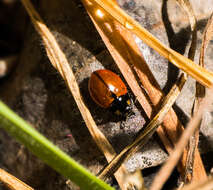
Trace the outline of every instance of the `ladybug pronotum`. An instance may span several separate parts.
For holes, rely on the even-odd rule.
[[[131,109],[131,103],[126,86],[119,76],[110,70],[102,69],[103,70],[98,70],[92,73],[92,74],[89,80],[89,84],[88,86],[90,95],[94,101],[95,102],[101,107],[105,108],[109,108],[111,111],[117,115],[122,116],[127,116],[129,113]]]

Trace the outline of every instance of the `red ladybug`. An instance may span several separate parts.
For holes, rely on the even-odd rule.
[[[101,107],[106,108],[110,108],[111,111],[118,115],[123,116],[127,116],[129,113],[131,109],[131,103],[126,86],[119,76],[113,72],[109,70],[104,69],[102,70],[98,70],[92,73],[91,78],[90,76],[89,82],[88,89],[89,87],[89,92],[93,100]]]

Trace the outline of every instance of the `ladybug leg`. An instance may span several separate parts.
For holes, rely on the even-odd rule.
[[[135,96],[134,96],[130,93],[128,91],[128,95],[130,98],[131,104],[135,104],[137,100]]]

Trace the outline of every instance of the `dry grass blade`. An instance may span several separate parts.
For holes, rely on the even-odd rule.
[[[98,5],[94,3],[91,3],[85,0],[84,4],[89,13],[96,28],[103,40],[108,49],[115,61],[117,65],[137,99],[150,119],[153,117],[153,112],[156,113],[154,106],[158,105],[164,96],[161,90],[159,85],[150,70],[134,40],[132,33],[125,28],[119,23],[116,21],[106,12]],[[178,140],[178,136],[185,130],[179,121],[173,109],[171,109],[166,116],[163,122],[163,125],[157,128],[157,132],[161,139],[167,151],[170,153]],[[196,148],[195,170],[196,178],[194,179],[199,179],[205,175],[205,171],[198,151]],[[182,158],[178,165],[178,168],[182,176],[184,176],[185,166],[186,150],[185,150]],[[141,88],[141,84],[149,96],[149,99],[144,95]],[[140,81],[140,85],[137,81],[137,76]],[[102,14],[98,16],[97,12]],[[135,78],[135,72],[137,75]],[[152,102],[150,105],[150,101]]]
[[[111,0],[104,0],[106,1],[98,0],[94,0],[91,2],[90,0],[90,3],[95,2],[98,4],[116,20],[126,28],[137,35],[139,37],[148,45],[154,49],[160,54],[170,61],[172,63],[194,78],[202,84],[208,87],[210,87],[213,83],[213,74],[202,68],[189,59],[181,55],[173,50],[169,48],[164,45],[146,30],[137,22],[134,20],[129,16],[115,3]]]
[[[211,177],[208,178],[208,179],[195,182],[185,186],[186,187],[179,189],[182,190],[212,190],[213,188],[213,178]]]
[[[192,34],[192,40],[188,55],[189,59],[194,60],[195,53],[196,49],[197,39],[197,28],[196,30],[197,23],[196,18],[190,3],[189,0],[177,0],[177,1],[180,5],[185,11],[187,13],[191,28]]]
[[[121,153],[116,156],[101,173],[99,176],[101,179],[105,179],[111,175],[118,169],[120,165],[137,151],[142,148],[142,147],[150,138],[156,130],[156,129],[162,122],[164,118],[168,111],[169,111],[176,100],[178,95],[179,95],[182,88],[185,82],[185,79],[182,73],[182,75],[177,82],[177,84],[173,86],[173,87],[165,98],[161,105],[161,109],[160,110],[155,116],[152,120],[142,132],[136,139],[133,143],[124,148]]]
[[[212,87],[208,92],[206,96],[201,103],[199,107],[199,110],[190,121],[187,127],[182,135],[173,152],[169,157],[168,161],[162,166],[159,172],[156,176],[153,183],[152,184],[150,190],[160,190],[170,175],[172,171],[178,162],[180,158],[184,148],[187,144],[190,137],[194,132],[198,126],[202,117],[204,110],[210,109],[210,106],[212,106],[213,100],[213,95],[212,97],[213,89]]]
[[[191,181],[193,177],[193,173],[195,172],[193,168],[194,166],[194,162],[196,154],[195,154],[197,147],[199,139],[199,128],[197,128],[196,132],[192,135],[189,141],[189,145],[187,148],[187,155],[185,167],[184,181],[185,183]],[[188,0],[177,0],[177,1],[183,9],[184,9],[188,16],[191,28],[192,34],[192,40],[188,55],[188,57],[192,60],[194,60],[195,53],[196,49],[197,37],[197,31],[196,27],[197,23],[196,18],[190,3]],[[197,90],[196,91],[197,93]],[[205,173],[205,170],[204,171]]]
[[[46,51],[49,58],[54,67],[57,69],[64,79],[72,94],[75,100],[84,120],[94,140],[109,162],[116,154],[113,148],[109,142],[98,128],[95,123],[89,111],[83,101],[81,97],[80,91],[77,83],[71,68],[64,54],[61,50],[54,37],[42,20],[39,15],[35,10],[29,0],[21,0],[31,18],[33,24],[43,40]],[[126,171],[123,165],[119,171],[114,175],[120,184],[126,180]],[[127,183],[123,183],[124,185]]]
[[[199,65],[202,67],[204,67],[204,60],[205,50],[207,47],[209,43],[212,38],[213,34],[213,14],[212,14],[209,19],[207,24],[205,28],[203,37],[202,42],[200,53]],[[205,95],[205,87],[198,83],[196,83],[196,96],[197,100],[196,100],[194,108],[194,112],[198,111],[197,110],[197,106],[202,99]]]
[[[204,66],[204,54],[205,50],[208,45],[209,41],[212,39],[213,33],[213,12],[209,19],[205,29],[204,31],[204,35],[203,37],[201,49],[200,54],[200,58],[199,62],[201,66]]]
[[[212,38],[213,34],[213,14],[212,14],[209,19],[204,31],[203,40],[202,38],[202,43],[200,51],[200,55],[199,64],[201,67],[204,67],[204,60],[205,50],[207,47],[209,43]],[[197,81],[196,84],[196,99],[194,103],[194,108],[193,113],[195,113],[200,102],[205,95],[205,87],[200,84]]]
[[[12,175],[8,173],[2,169],[0,169],[0,181],[2,182],[8,187],[12,190],[33,190],[33,188],[32,188]]]
[[[207,47],[209,43],[212,38],[213,34],[213,15],[211,15],[205,28],[203,37],[202,42],[200,53],[199,65],[202,67],[204,67],[204,56],[205,50]],[[199,130],[202,124],[205,124],[201,121],[199,126],[193,135],[190,139],[189,144],[189,152],[187,159],[187,163],[188,163],[186,168],[188,171],[186,170],[186,174],[191,172],[193,168],[194,158],[195,149],[197,148],[199,139]],[[195,114],[198,110],[198,108],[201,102],[205,95],[205,87],[199,83],[197,81],[196,83],[196,95],[192,112],[192,114]],[[193,177],[193,172],[192,175]],[[185,180],[186,182],[186,179]]]

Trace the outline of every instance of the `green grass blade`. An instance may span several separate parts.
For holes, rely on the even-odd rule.
[[[103,181],[99,179],[88,171],[82,166],[76,162],[56,146],[54,145],[42,135],[34,129],[31,125],[26,122],[16,114],[1,101],[0,102],[0,127],[4,128],[6,131],[18,141],[23,144],[38,157],[54,169],[64,176],[68,178],[79,186],[83,190],[111,190],[115,189],[111,187]]]

